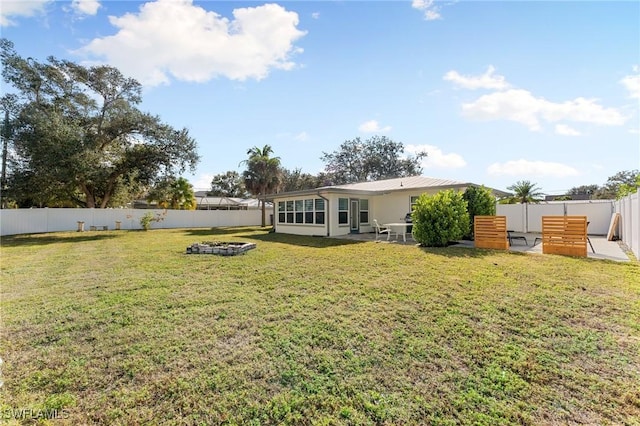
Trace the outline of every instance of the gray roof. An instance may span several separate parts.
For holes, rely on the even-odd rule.
[[[316,194],[319,192],[345,192],[366,195],[378,195],[390,192],[405,190],[422,190],[438,188],[462,188],[470,186],[481,186],[468,182],[422,176],[406,177],[339,185],[321,187],[316,189],[290,192],[277,194],[272,194],[269,198],[280,198],[286,196],[294,196],[312,194]],[[507,193],[490,188],[496,195],[501,196]]]
[[[433,188],[434,187],[446,187],[467,186],[471,185],[470,183],[448,179],[444,179],[421,176],[407,177],[349,184],[327,187],[328,188],[351,190],[358,190],[379,192],[383,192],[399,190]]]

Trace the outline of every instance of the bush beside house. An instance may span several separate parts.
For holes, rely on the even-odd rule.
[[[463,198],[467,203],[467,211],[469,215],[469,230],[463,237],[469,239],[474,239],[473,231],[474,227],[474,217],[478,215],[494,216],[496,213],[496,199],[491,190],[483,186],[470,186],[464,191]]]
[[[467,209],[467,202],[463,197],[462,193],[452,190],[446,190],[433,195],[423,194],[419,197],[412,215],[413,223],[413,237],[422,246],[445,247],[449,242],[458,240],[469,233],[470,221]]]

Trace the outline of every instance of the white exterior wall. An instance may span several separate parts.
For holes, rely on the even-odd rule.
[[[261,222],[261,210],[168,210],[136,209],[100,209],[45,208],[41,209],[0,209],[0,235],[10,235],[34,233],[69,231],[74,231],[78,229],[78,221],[84,222],[84,229],[89,230],[90,226],[107,226],[111,229],[115,229],[116,221],[121,221],[120,229],[141,229],[140,218],[149,212],[161,215],[164,219],[159,222],[152,223],[152,229],[169,228],[187,228],[241,226],[259,226]]]
[[[434,194],[444,189],[439,188],[428,191],[413,190],[397,191],[382,195],[360,195],[344,193],[322,193],[325,199],[325,225],[297,224],[287,224],[277,223],[278,217],[278,202],[294,201],[302,199],[321,198],[316,194],[274,199],[276,232],[304,235],[325,235],[334,236],[345,235],[351,232],[350,223],[344,224],[338,224],[338,200],[342,198],[364,200],[369,200],[369,223],[361,223],[359,227],[359,233],[374,232],[374,219],[377,219],[380,224],[405,222],[405,215],[411,211],[411,196],[419,196],[424,193]],[[464,191],[465,187],[459,190]],[[351,202],[348,207],[351,208]]]
[[[377,219],[380,224],[398,222],[404,222],[406,214],[411,212],[411,197],[423,195],[423,193],[432,194],[439,192],[439,190],[425,191],[408,190],[406,191],[400,191],[392,193],[373,197],[372,220]]]

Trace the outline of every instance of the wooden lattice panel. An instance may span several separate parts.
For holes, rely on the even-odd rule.
[[[542,252],[546,254],[556,254],[585,257],[587,256],[587,216],[542,216]]]
[[[502,249],[506,250],[509,248],[509,244],[507,234],[506,216],[474,216],[474,242],[476,248]]]

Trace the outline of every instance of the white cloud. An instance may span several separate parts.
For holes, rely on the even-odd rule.
[[[294,140],[299,141],[306,141],[309,139],[309,135],[304,131],[303,131],[294,136]]]
[[[0,6],[0,26],[9,26],[18,25],[9,17],[30,17],[40,13],[44,12],[46,5],[52,0],[32,0],[28,1],[22,0],[2,0]]]
[[[108,63],[117,67],[126,75],[131,76],[148,85],[168,84],[170,75],[179,80],[195,82],[203,82],[219,76],[242,81],[249,78],[259,80],[265,78],[272,69],[291,70],[296,64],[290,60],[293,54],[303,52],[292,43],[307,33],[296,28],[299,22],[298,15],[276,4],[266,4],[261,6],[234,9],[233,21],[192,4],[192,0],[159,0],[142,5],[138,13],[128,13],[119,17],[109,16],[110,23],[119,30],[115,35],[95,39],[75,53],[102,58]]]
[[[360,132],[369,133],[383,132],[387,132],[391,130],[391,126],[380,127],[379,123],[375,120],[371,120],[361,124],[358,128]]]
[[[427,157],[422,159],[421,164],[422,168],[434,168],[453,169],[465,167],[467,164],[461,155],[454,153],[445,153],[439,148],[434,145],[405,145],[405,151],[414,155],[420,152],[427,152]]]
[[[560,163],[537,161],[530,161],[522,159],[518,160],[512,160],[505,163],[495,163],[489,166],[487,170],[489,175],[498,176],[505,175],[509,176],[532,177],[559,177],[576,176],[580,173],[574,168]]]
[[[634,65],[633,70],[637,74],[625,76],[620,82],[626,88],[629,93],[629,96],[632,98],[640,99],[640,73],[638,73],[638,67]]]
[[[567,125],[563,124],[557,124],[555,127],[555,132],[560,135],[567,136],[580,136],[581,134],[580,132],[574,129]]]
[[[100,1],[96,0],[72,0],[72,6],[73,10],[77,13],[87,15],[97,15],[98,10],[101,6]]]
[[[503,119],[517,122],[523,124],[533,131],[541,130],[541,121],[553,122],[566,121],[581,122],[611,126],[624,124],[627,118],[614,108],[606,108],[598,104],[596,100],[586,99],[581,97],[560,103],[551,102],[541,98],[536,98],[528,91],[520,89],[512,89],[504,92],[497,92],[480,97],[474,102],[463,104],[463,114],[470,118],[482,120],[496,120]]]
[[[194,178],[196,180],[189,180],[192,185],[195,191],[201,190],[211,190],[211,183],[214,177],[214,174],[202,174]]]
[[[313,19],[319,19],[320,17],[320,13],[318,12],[313,12],[315,13],[311,13],[313,14],[311,15]]]
[[[435,5],[435,0],[412,0],[412,7],[423,12],[425,19],[429,21],[434,20],[443,19],[439,11],[441,9]]]
[[[504,90],[509,88],[510,84],[506,82],[505,77],[500,75],[494,75],[495,68],[490,65],[485,73],[479,76],[464,76],[453,70],[446,73],[443,78],[446,81],[450,81],[455,85],[467,89],[475,90],[478,89],[485,89]]]

